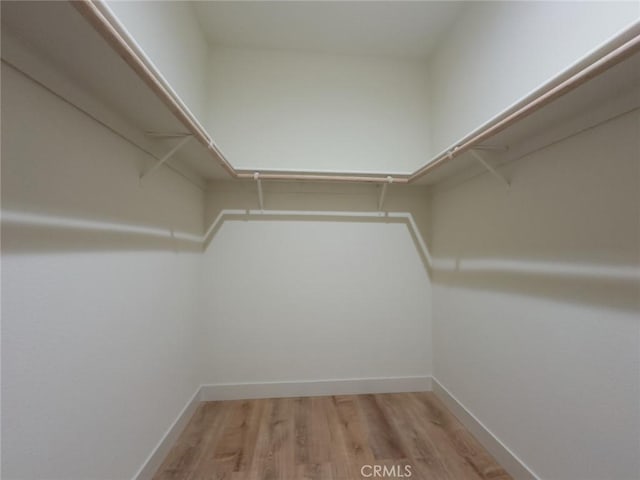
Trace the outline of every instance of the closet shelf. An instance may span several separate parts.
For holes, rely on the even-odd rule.
[[[97,31],[74,7],[81,6],[73,2],[2,2],[2,58],[4,62],[51,90],[59,96],[142,148],[160,158],[168,152],[179,139],[152,136],[158,133],[190,134],[197,138],[184,145],[168,163],[198,180],[231,178],[214,151],[202,144],[211,141],[197,124],[185,124],[182,108],[170,107],[159,94],[160,90],[151,88],[149,84],[151,72],[143,76],[126,62],[123,53],[112,48]]]
[[[640,109],[640,21],[636,23],[585,58],[513,106],[454,144],[412,175],[408,181],[420,184],[436,184],[465,171],[481,169],[472,151],[485,142],[492,145],[507,148],[490,150],[482,153],[484,157],[491,160],[494,166],[521,158],[528,154],[624,114]]]
[[[168,163],[202,180],[229,179],[255,180],[255,172],[234,169],[211,137],[175,93],[166,81],[101,1],[82,0],[74,2],[8,2],[3,5],[3,28],[8,27],[12,34],[38,52],[54,66],[124,118],[137,132],[133,135],[130,128],[120,128],[120,133],[133,141],[140,141],[141,135],[149,142],[162,142],[157,159],[172,148],[166,140],[156,140],[141,132],[189,134],[194,138],[185,144]],[[505,151],[499,149],[482,153],[494,166],[509,161],[557,140],[560,135],[567,137],[596,123],[640,107],[640,96],[637,89],[640,84],[640,23],[636,23],[561,74],[457,142],[410,175],[393,175],[393,184],[434,184],[461,173],[479,168],[477,157],[469,152],[491,145],[510,148]],[[325,181],[389,184],[389,174],[372,175],[315,173],[284,171],[260,171],[259,179],[264,180]],[[3,47],[2,59],[15,66],[15,59],[5,59],[8,54]]]

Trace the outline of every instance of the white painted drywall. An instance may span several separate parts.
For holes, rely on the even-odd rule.
[[[201,340],[203,363],[202,377],[205,384],[251,383],[429,376],[431,372],[430,280],[406,224],[380,221],[367,222],[344,219],[278,218],[263,220],[229,219],[220,227],[204,253],[202,278],[203,306]],[[331,186],[327,188],[290,184],[267,184],[265,199],[271,209],[372,210],[377,200],[375,189]],[[244,207],[253,207],[256,190],[217,184],[208,196],[207,205],[212,219],[225,202]],[[395,192],[388,194],[397,209],[411,204],[425,214],[424,194],[420,192],[410,198],[400,199],[406,192],[396,197]]]
[[[208,45],[197,20],[195,12],[189,2],[177,1],[120,1],[106,0],[108,6],[165,78],[183,102],[201,123],[206,116],[207,95],[208,83],[207,79]]]
[[[640,475],[640,234],[640,145],[637,140],[640,115],[637,111],[542,150],[501,169],[513,182],[509,191],[488,174],[434,194],[432,206],[432,240],[430,246],[436,262],[433,297],[435,377],[541,478],[572,480],[599,479],[626,480]]]
[[[200,251],[191,244],[172,240],[169,231],[202,234],[202,192],[171,171],[163,168],[142,187],[138,183],[139,172],[151,162],[143,153],[3,64],[2,82],[2,479],[131,480],[200,383],[196,377],[196,305]],[[140,228],[152,229],[149,235],[135,231]]]
[[[448,29],[465,2],[355,2],[351,1],[325,2],[320,1],[310,2],[202,2],[192,2],[203,30],[212,45],[239,48],[294,50],[305,52],[320,52],[329,54],[426,58],[442,33]]]
[[[424,62],[360,56],[344,56],[314,53],[214,48],[210,55],[208,118],[205,125],[235,168],[259,170],[295,170],[299,171],[408,173],[427,161],[429,129],[427,90],[427,71]]]
[[[281,50],[270,48],[228,48],[235,45],[256,45],[261,27],[250,33],[244,43],[237,31],[239,10],[250,25],[262,5],[222,8],[221,12],[235,12],[225,34],[208,31],[212,44],[208,46],[200,25],[220,7],[199,6],[203,18],[196,18],[196,10],[186,2],[154,2],[108,1],[109,6],[211,135],[233,166],[240,169],[411,174],[435,156],[561,72],[628,25],[640,18],[640,5],[636,2],[471,2],[458,12],[458,18],[437,42],[429,60],[397,56],[343,55],[315,50],[294,51],[315,35],[294,29],[274,43],[270,39],[279,32],[263,33],[266,45],[289,46]],[[271,14],[287,18],[297,7],[284,7]]]
[[[640,2],[541,2],[525,1],[521,2],[471,2],[434,50],[428,64],[430,75],[430,105],[431,123],[430,158],[447,148],[564,70],[622,29],[640,18]]]

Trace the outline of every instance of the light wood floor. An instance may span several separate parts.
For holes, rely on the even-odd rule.
[[[313,397],[212,402],[202,403],[155,476],[154,480],[242,480],[246,479],[257,480],[356,480],[366,478],[361,473],[361,467],[368,464],[363,473],[372,474],[374,465],[394,467],[396,475],[383,478],[408,478],[405,465],[410,467],[412,479],[445,479],[450,480],[483,479],[505,480],[511,478],[432,393],[404,393],[396,394]]]

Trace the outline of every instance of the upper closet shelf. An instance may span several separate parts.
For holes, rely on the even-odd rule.
[[[192,134],[195,138],[185,144],[168,162],[202,179],[230,178],[216,152],[208,146],[211,140],[195,120],[185,121],[180,104],[169,104],[163,96],[165,88],[153,73],[134,70],[129,63],[133,52],[112,48],[98,32],[78,11],[71,2],[2,2],[2,60],[102,122],[145,149],[150,149],[161,159],[180,138],[166,137],[162,134]]]
[[[597,54],[594,61],[581,68],[574,68],[575,74],[549,82],[549,86],[541,89],[453,145],[414,174],[410,181],[420,184],[435,184],[465,172],[470,174],[483,168],[477,160],[477,154],[490,161],[493,166],[519,159],[531,152],[596,126],[611,119],[640,108],[640,24],[636,24],[626,34],[616,38],[613,44],[618,46],[605,55]],[[479,145],[492,146],[488,148],[473,150]]]
[[[295,180],[434,184],[462,171],[483,168],[477,160],[490,159],[489,166],[516,159],[535,149],[586,128],[606,118],[640,107],[640,23],[635,24],[549,82],[456,143],[410,175],[363,175],[343,173],[329,174],[314,174],[294,172],[255,172],[234,169],[217,147],[215,141],[191,113],[102,2],[82,0],[77,2],[2,2],[3,61],[17,69],[135,143],[153,153],[157,160],[163,160],[186,175],[202,180],[231,179]],[[192,139],[186,142],[169,159],[164,158],[180,140],[173,135],[190,134]]]

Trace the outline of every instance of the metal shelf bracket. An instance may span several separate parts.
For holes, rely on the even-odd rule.
[[[152,174],[161,166],[167,161],[183,146],[193,137],[189,134],[184,136],[170,151],[161,158],[152,166],[146,170],[141,174],[139,178],[140,182],[141,182]]]
[[[505,184],[509,189],[510,183],[504,176],[488,163],[478,151],[474,149],[471,149],[470,152],[475,159],[480,163],[481,163],[484,168],[495,177]]]
[[[387,190],[388,184],[389,186],[392,182],[393,184],[393,179],[391,176],[387,176],[387,182],[382,185],[382,187],[379,198],[378,203],[378,211],[382,211],[383,210],[384,202]]]
[[[258,196],[258,198],[260,210],[264,210],[264,203],[263,194],[260,176],[259,172],[255,172],[254,175],[254,180],[256,180]]]

